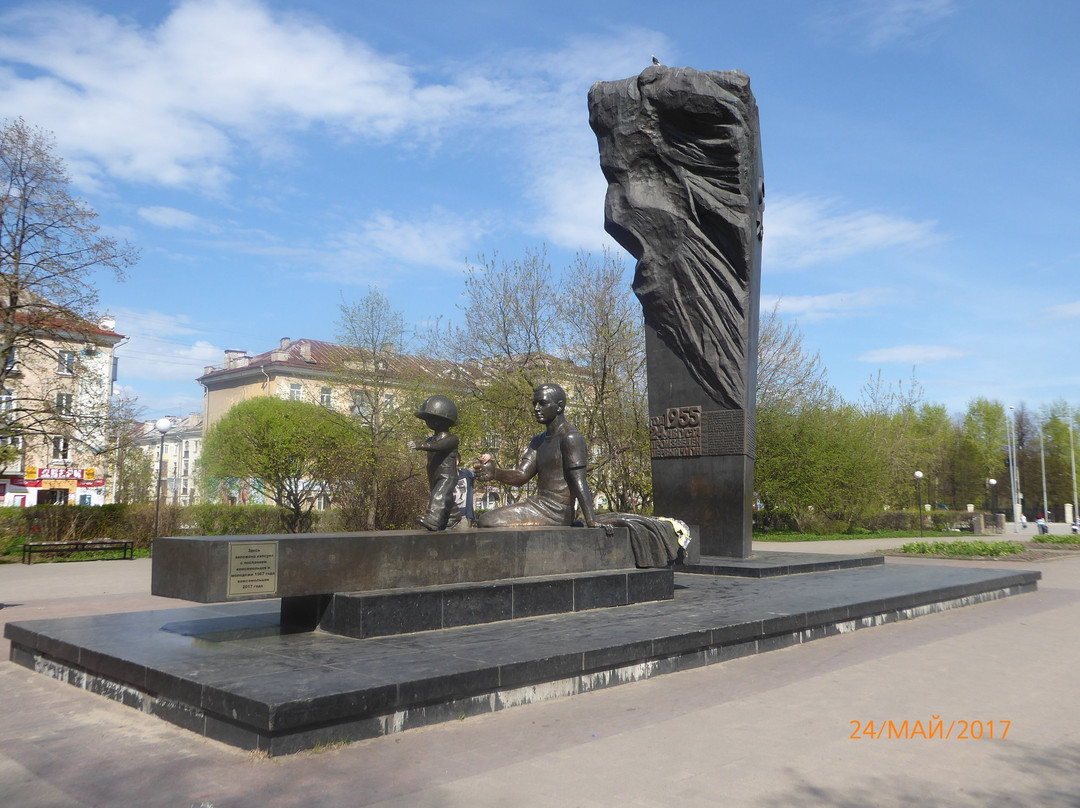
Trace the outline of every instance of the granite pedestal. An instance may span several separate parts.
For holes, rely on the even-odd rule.
[[[204,603],[275,597],[303,597],[347,591],[372,591],[635,568],[635,561],[626,528],[525,527],[521,528],[437,532],[410,530],[322,534],[287,534],[248,536],[190,536],[161,538],[155,541],[151,588],[154,595]]]
[[[1036,590],[1039,572],[925,565],[881,564],[874,566],[759,578],[676,572],[673,600],[357,640],[320,631],[292,633],[282,626],[277,600],[213,604],[160,611],[9,623],[5,629],[14,662],[124,703],[225,743],[278,755],[333,742],[367,738],[550,698],[560,697],[779,648],[928,613]]]

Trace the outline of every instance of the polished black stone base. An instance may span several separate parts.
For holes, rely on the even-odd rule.
[[[774,551],[758,551],[745,558],[702,556],[695,561],[682,564],[676,568],[681,572],[711,575],[718,575],[759,578],[882,565],[886,558],[882,555],[851,555]]]
[[[8,623],[12,661],[158,716],[225,743],[278,755],[338,741],[361,739],[691,668],[933,612],[1035,590],[1040,572],[927,565],[889,564],[763,579],[676,573],[674,600],[360,640],[319,631],[290,633],[280,625],[278,601],[254,601],[157,611]]]
[[[671,599],[674,593],[674,578],[672,569],[633,569],[613,572],[527,578],[483,583],[375,592],[338,593],[332,596],[318,627],[332,633],[358,638],[388,636],[579,611]]]

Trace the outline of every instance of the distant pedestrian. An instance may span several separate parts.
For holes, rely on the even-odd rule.
[[[1027,520],[1026,515],[1022,514],[1020,516],[1021,528],[1026,530],[1027,524]]]
[[[1048,525],[1042,514],[1039,514],[1036,522],[1040,535],[1045,535],[1049,533]]]

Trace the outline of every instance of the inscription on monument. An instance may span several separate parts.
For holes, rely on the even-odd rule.
[[[650,419],[650,439],[651,457],[690,457],[702,455],[701,405],[668,408],[662,415],[654,416]]]
[[[251,542],[229,542],[229,561],[227,591],[227,597],[234,597],[257,594],[262,595],[273,595],[277,593],[278,559],[278,541],[255,541]]]
[[[748,454],[753,457],[755,437],[753,427],[748,425],[743,410],[702,411],[701,406],[691,406],[671,408],[650,419],[650,446],[652,458],[716,456]]]

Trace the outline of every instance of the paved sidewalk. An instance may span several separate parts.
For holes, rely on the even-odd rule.
[[[238,808],[261,806],[716,806],[943,805],[947,806],[1080,805],[1080,745],[1075,689],[1080,653],[1075,637],[1080,619],[1080,555],[1075,559],[1038,563],[978,562],[1042,570],[1039,592],[889,625],[655,679],[345,746],[268,760],[215,743],[144,714],[13,665],[0,662],[0,805],[30,808],[121,805]],[[0,566],[0,619],[5,621],[176,606],[176,601],[149,596],[149,561]],[[928,726],[938,716],[944,723],[981,721],[984,739],[850,739],[856,721]],[[986,738],[991,719],[996,738]]]

